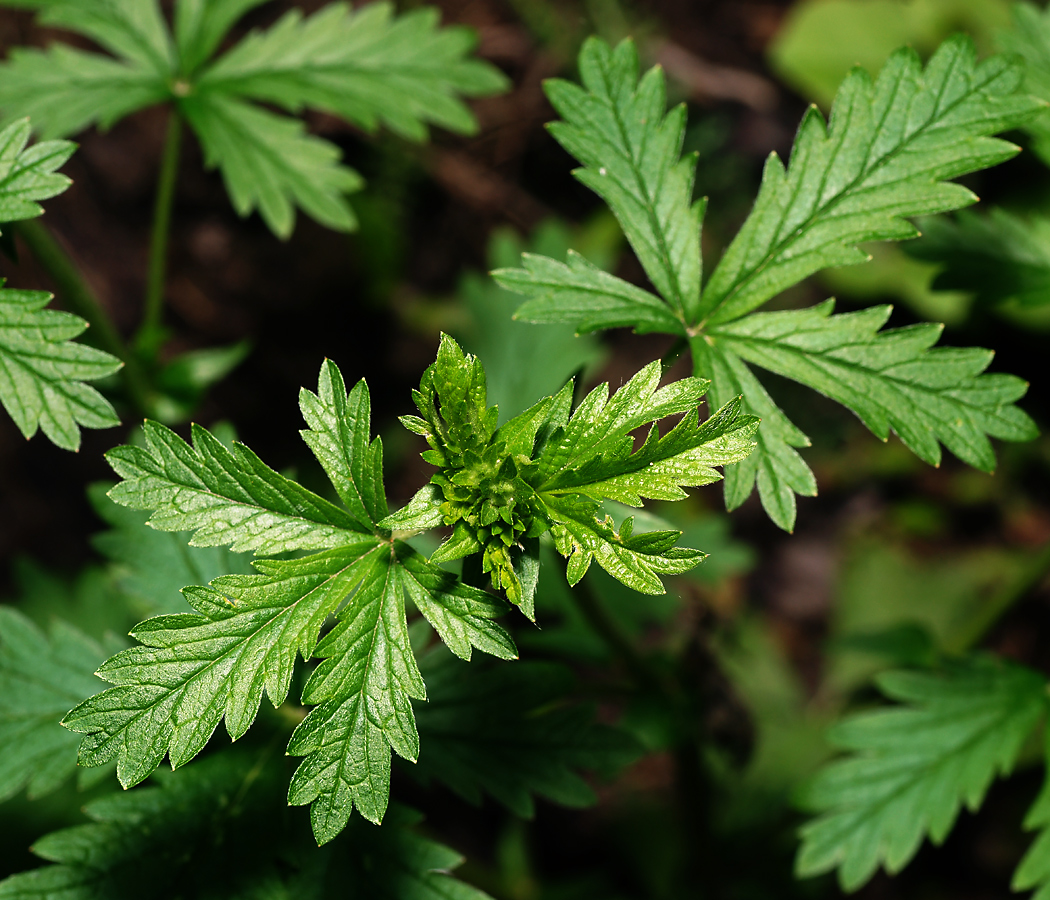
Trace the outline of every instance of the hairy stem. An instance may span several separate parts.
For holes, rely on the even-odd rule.
[[[169,236],[183,129],[182,119],[176,110],[172,109],[169,115],[169,123],[155,200],[149,256],[149,265],[143,319],[135,341],[136,347],[149,356],[155,355],[163,336],[161,324],[166,276]]]
[[[128,397],[139,413],[147,414],[149,410],[148,386],[137,359],[124,342],[112,320],[84,278],[69,254],[46,226],[38,219],[29,219],[12,225],[29,250],[54,283],[57,292],[68,309],[88,322],[90,327],[90,342],[120,359],[125,364],[121,372]]]

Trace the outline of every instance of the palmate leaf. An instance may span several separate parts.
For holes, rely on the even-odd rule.
[[[264,692],[276,707],[286,699],[297,657],[323,659],[304,689],[303,702],[315,706],[292,737],[288,752],[306,757],[290,785],[292,803],[315,802],[312,817],[318,842],[329,841],[345,827],[354,806],[377,823],[387,808],[391,749],[411,759],[419,749],[410,700],[426,696],[408,637],[406,603],[411,602],[456,655],[469,659],[474,648],[505,658],[517,656],[512,640],[493,620],[507,610],[506,603],[435,567],[376,523],[387,510],[383,488],[381,443],[370,438],[369,396],[363,381],[348,392],[337,367],[328,361],[322,366],[317,392],[303,391],[300,403],[309,428],[303,434],[348,506],[344,511],[272,471],[241,444],[228,449],[204,429],[196,428],[193,448],[156,422],[145,424],[146,447],[120,447],[110,459],[125,479],[109,493],[120,504],[153,511],[152,524],[166,530],[195,530],[194,541],[205,546],[231,545],[267,553],[326,548],[297,560],[256,560],[257,575],[225,575],[182,591],[195,612],[162,616],[142,622],[132,633],[140,644],[108,660],[98,672],[115,686],[81,703],[67,715],[64,725],[83,734],[80,763],[94,766],[116,757],[118,777],[128,786],[145,779],[166,756],[175,768],[199,754],[223,718],[231,738],[240,738],[255,720]],[[332,616],[336,625],[318,642],[321,628]]]
[[[76,450],[80,444],[80,427],[107,428],[118,425],[119,421],[111,405],[100,393],[84,382],[100,379],[117,371],[123,363],[108,353],[71,341],[88,327],[85,321],[69,313],[44,309],[53,297],[46,292],[13,290],[0,287],[0,401],[27,440],[41,429],[52,442],[65,449]]]
[[[36,217],[44,213],[39,201],[53,197],[65,191],[71,183],[69,178],[54,171],[68,161],[76,146],[68,141],[42,141],[27,149],[31,128],[27,119],[12,124],[0,131],[0,223],[8,223]]]
[[[0,883],[0,899],[13,900],[48,897],[84,900],[131,900],[145,896],[165,900],[191,896],[202,900],[295,898],[299,900],[317,900],[342,895],[393,900],[486,900],[486,895],[449,875],[463,859],[450,849],[414,831],[422,816],[402,806],[391,810],[383,829],[355,821],[340,841],[321,850],[314,845],[299,819],[281,808],[286,766],[278,755],[233,749],[157,780],[160,784],[93,800],[85,808],[89,823],[47,834],[34,844],[34,853],[54,864],[12,876]]]
[[[1050,220],[1042,216],[1023,217],[1000,208],[993,208],[986,217],[963,211],[953,219],[933,219],[926,224],[922,238],[907,245],[909,256],[944,265],[931,284],[932,289],[969,292],[981,305],[994,306],[1011,301],[1022,307],[1044,307],[1050,304]]]
[[[574,683],[569,669],[550,663],[524,662],[511,666],[485,665],[482,671],[463,672],[463,667],[446,652],[434,651],[419,661],[428,686],[428,702],[414,704],[421,741],[421,754],[412,774],[424,782],[439,781],[472,803],[479,804],[486,793],[521,817],[534,815],[534,794],[573,808],[595,803],[595,792],[578,773],[579,769],[609,773],[632,761],[641,750],[625,732],[595,723],[592,708],[564,703]]]
[[[299,10],[291,10],[267,32],[253,32],[200,75],[198,90],[274,103],[294,113],[306,106],[334,113],[371,131],[381,122],[405,137],[422,141],[427,135],[426,122],[434,123],[454,131],[471,132],[477,127],[473,116],[458,97],[505,91],[507,80],[490,65],[466,57],[475,41],[471,32],[461,28],[438,29],[438,10],[424,7],[395,18],[392,4],[378,1],[353,12],[347,3],[334,3],[305,19]]]
[[[867,882],[881,863],[892,875],[911,860],[926,835],[936,844],[947,837],[963,804],[973,811],[979,806],[993,778],[1011,770],[1022,745],[1046,711],[1046,678],[1030,670],[988,658],[978,658],[939,673],[895,672],[876,679],[884,694],[909,705],[870,712],[842,721],[831,734],[835,744],[856,754],[834,762],[819,773],[806,792],[802,802],[821,815],[804,826],[796,871],[805,877],[836,869],[843,889],[851,892]]]
[[[78,737],[62,728],[58,722],[69,708],[98,690],[99,680],[92,674],[106,656],[100,646],[69,625],[57,621],[47,636],[28,619],[13,608],[0,606],[0,800],[7,799],[25,786],[31,799],[56,790],[76,769]]]
[[[413,139],[425,139],[428,123],[467,133],[477,127],[474,117],[461,98],[504,91],[507,81],[495,67],[469,56],[475,39],[465,28],[439,28],[437,11],[425,8],[394,17],[390,3],[374,3],[355,13],[347,3],[332,3],[306,19],[294,9],[267,31],[253,32],[217,60],[213,56],[236,21],[263,0],[177,0],[172,35],[157,0],[0,0],[0,4],[39,9],[42,22],[88,36],[112,56],[54,44],[46,50],[16,48],[0,67],[0,110],[6,119],[28,114],[41,134],[66,137],[94,124],[105,129],[133,111],[166,102],[190,124],[203,146],[206,166],[219,169],[235,209],[243,217],[257,210],[273,232],[284,239],[292,232],[297,208],[334,230],[353,230],[357,221],[345,197],[362,186],[361,176],[341,162],[341,150],[332,142],[307,134],[301,121],[259,106],[256,100],[299,113],[306,107],[331,112],[372,131],[381,124]]]
[[[975,202],[973,193],[947,180],[1009,159],[1019,148],[989,135],[1023,124],[1041,111],[1040,101],[1017,92],[1024,73],[1015,61],[1000,56],[978,63],[972,42],[958,36],[945,42],[924,69],[911,49],[894,53],[875,82],[859,67],[843,81],[828,124],[813,107],[801,123],[788,168],[771,155],[754,208],[701,291],[699,283],[699,224],[703,207],[689,205],[692,161],[679,158],[684,118],[677,110],[664,117],[663,75],[655,68],[639,80],[635,50],[627,41],[614,50],[594,39],[580,52],[581,88],[555,81],[549,93],[564,121],[551,125],[554,136],[586,166],[577,176],[608,201],[658,294],[652,294],[596,269],[577,255],[566,265],[536,256],[524,257],[523,268],[494,271],[498,283],[529,298],[517,312],[522,319],[540,322],[572,322],[581,331],[625,325],[689,337],[696,375],[713,379],[716,402],[742,395],[744,410],[762,417],[756,454],[726,473],[726,506],[742,504],[757,482],[764,507],[779,526],[793,529],[797,494],[816,494],[815,480],[796,450],[809,440],[785,417],[743,361],[755,357],[727,339],[727,330],[749,330],[747,315],[779,293],[820,269],[866,261],[860,241],[909,239],[918,233],[907,217],[955,209]],[[964,447],[963,458],[987,469],[993,464],[985,435],[1028,440],[1033,429],[1010,404],[1021,395],[998,380],[999,395],[982,397],[979,405],[994,406],[995,426],[978,434],[989,416],[967,415],[960,424],[938,418],[938,436],[949,448]],[[931,351],[920,366],[898,368],[894,375],[912,391],[964,392],[971,384],[982,351],[973,351],[962,365],[960,352]],[[907,433],[925,460],[940,457],[936,442],[918,436],[929,424],[913,402],[893,427]],[[855,344],[838,344],[840,355],[869,356],[873,339],[869,334]],[[767,361],[779,346],[793,336],[787,327],[769,342]],[[865,421],[874,422],[869,402],[852,407]],[[902,336],[891,333],[877,341],[881,353]],[[865,399],[847,389],[848,403]],[[878,382],[878,393],[885,394],[890,385]]]

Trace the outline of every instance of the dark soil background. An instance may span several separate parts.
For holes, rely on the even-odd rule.
[[[614,4],[554,0],[450,0],[440,3],[444,20],[477,28],[480,52],[514,81],[511,93],[474,103],[481,130],[468,140],[437,131],[425,147],[362,133],[332,117],[310,115],[311,128],[337,143],[369,183],[353,201],[364,222],[359,236],[330,232],[301,215],[292,238],[281,243],[256,218],[238,219],[217,174],[204,172],[200,150],[189,137],[181,161],[166,293],[167,354],[249,340],[252,353],[207,398],[193,418],[200,423],[233,422],[241,439],[277,470],[312,466],[299,434],[298,389],[315,381],[322,358],[334,358],[348,379],[368,378],[377,432],[391,435],[437,345],[437,331],[418,310],[453,293],[464,271],[484,269],[487,236],[502,225],[527,232],[552,214],[578,224],[598,208],[598,200],[571,178],[572,161],[542,128],[554,116],[540,89],[544,77],[574,75],[574,50]],[[797,533],[786,536],[768,522],[754,498],[730,518],[734,536],[757,549],[757,565],[751,575],[732,586],[734,602],[765,614],[804,683],[816,686],[845,542],[858,532],[907,537],[920,555],[943,555],[991,546],[1031,551],[1050,539],[1050,492],[1045,447],[1004,451],[1003,486],[976,503],[959,499],[955,486],[966,468],[949,459],[939,470],[911,463],[891,472],[868,462],[875,440],[833,404],[778,384],[789,412],[818,445],[810,455],[822,496],[800,501]],[[772,77],[764,54],[791,3],[736,0],[655,0],[629,9],[648,61],[662,60],[678,96],[691,104],[691,120],[718,123],[720,139],[710,158],[712,212],[705,239],[711,260],[747,213],[767,152],[787,153],[805,101]],[[65,171],[75,182],[66,194],[47,202],[45,222],[60,237],[125,335],[137,327],[144,289],[153,196],[167,114],[152,109],[122,121],[108,133],[86,132]],[[27,443],[5,415],[0,424],[0,596],[15,591],[13,561],[29,556],[51,571],[72,575],[94,557],[89,536],[103,527],[83,494],[86,484],[112,477],[102,453],[125,440],[133,421],[122,409],[125,427],[86,434],[79,454],[57,450],[40,435]],[[1005,896],[1009,873],[1026,843],[1017,826],[1038,779],[1024,773],[996,787],[979,818],[966,815],[944,849],[925,848],[901,879],[877,877],[860,897],[996,898]],[[581,814],[542,804],[530,837],[539,875],[558,880],[607,867],[627,896],[648,896],[608,838],[610,812],[665,799],[675,789],[661,760],[648,760],[607,790],[598,809]],[[695,896],[739,897],[834,895],[829,879],[795,886],[790,879],[790,834],[779,825],[722,854],[715,871],[700,872]],[[975,314],[945,340],[996,348],[995,368],[1020,374],[1034,384],[1024,406],[1044,424],[1048,419],[1046,340],[987,314]],[[1050,593],[1037,587],[996,629],[985,644],[1050,672]],[[498,852],[490,837],[502,815],[489,806],[477,811],[452,799],[427,813],[432,830],[472,858],[491,859]],[[621,331],[606,336],[612,359],[600,379],[616,382],[665,350],[666,343]],[[983,200],[992,202],[1044,173],[1021,161],[977,179]],[[25,12],[0,11],[0,49],[52,40]],[[389,479],[392,495],[407,497],[426,477],[413,452],[391,453]],[[895,510],[918,501],[937,510],[943,524],[932,536],[899,530]],[[17,264],[4,259],[0,269],[12,287],[51,289],[47,278],[25,251]],[[233,36],[272,22],[293,5],[311,12],[323,3],[280,0],[251,13]],[[626,252],[618,274],[643,284],[640,265]],[[893,325],[917,320],[904,308],[894,314]],[[805,289],[816,301],[826,295],[816,286]]]

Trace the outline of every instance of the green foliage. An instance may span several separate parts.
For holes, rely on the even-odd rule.
[[[946,41],[923,69],[913,50],[895,52],[876,80],[856,67],[842,84],[827,124],[815,106],[803,117],[788,168],[774,154],[769,157],[753,210],[702,289],[699,232],[704,203],[691,203],[693,161],[680,158],[685,122],[683,107],[665,115],[665,87],[659,68],[639,78],[637,51],[629,40],[614,48],[590,38],[579,55],[583,88],[560,81],[548,83],[548,95],[564,121],[552,125],[553,136],[585,165],[574,174],[607,201],[658,294],[649,293],[596,268],[577,254],[567,264],[526,254],[522,267],[493,273],[502,286],[530,297],[517,313],[530,321],[572,323],[581,331],[622,326],[689,337],[696,375],[711,378],[716,404],[742,394],[745,409],[762,417],[757,450],[745,463],[726,471],[727,508],[741,505],[756,484],[767,512],[783,529],[794,527],[796,494],[815,495],[816,481],[795,448],[808,446],[808,438],[787,419],[748,367],[750,362],[804,383],[848,405],[883,439],[891,428],[923,458],[935,463],[941,452],[926,434],[932,426],[943,443],[967,461],[988,469],[993,464],[985,434],[1023,441],[1035,435],[1031,422],[1010,404],[1024,393],[1021,381],[978,375],[987,363],[984,351],[931,351],[916,359],[937,336],[931,330],[891,331],[877,338],[857,318],[828,316],[830,306],[795,314],[748,316],[770,299],[821,269],[866,261],[860,241],[908,239],[918,234],[908,217],[960,208],[975,201],[973,193],[947,180],[1004,161],[1019,149],[990,135],[1030,120],[1042,107],[1037,100],[1017,92],[1023,72],[1015,62],[998,56],[978,64],[972,43],[960,36]],[[943,417],[954,402],[944,398],[977,388],[979,409]],[[873,407],[903,394],[911,399],[897,416]],[[758,334],[769,344],[757,350]],[[820,318],[819,334],[808,329]],[[848,370],[847,385],[837,377]]]
[[[936,289],[972,292],[979,303],[992,307],[1011,301],[1022,307],[1042,307],[1050,304],[1050,220],[1040,216],[1022,217],[996,207],[986,216],[961,213],[953,220],[933,220],[928,223],[922,239],[909,248],[909,253],[917,258],[945,265],[931,284]]]
[[[746,456],[756,423],[731,404],[700,425],[696,410],[707,384],[692,378],[659,389],[660,363],[650,364],[610,398],[607,385],[596,389],[570,414],[571,385],[497,428],[498,409],[486,405],[484,368],[444,336],[435,363],[425,373],[415,400],[426,419],[405,419],[409,426],[427,434],[432,447],[424,457],[442,468],[407,508],[389,517],[383,482],[381,441],[370,437],[370,399],[363,381],[348,391],[336,365],[323,363],[317,393],[302,390],[299,404],[309,428],[302,432],[344,505],[337,507],[266,466],[254,453],[236,441],[230,449],[205,429],[194,426],[192,447],[160,423],[146,422],[143,446],[120,446],[107,457],[123,480],[108,493],[119,505],[152,511],[149,523],[157,530],[193,532],[189,543],[205,547],[227,546],[271,556],[292,551],[321,551],[291,559],[259,559],[254,574],[227,574],[182,591],[193,610],[150,618],[132,630],[139,644],[104,662],[98,673],[115,686],[77,705],[63,720],[67,728],[84,734],[79,761],[92,767],[116,758],[117,775],[126,787],[144,780],[166,756],[176,769],[203,750],[222,720],[233,740],[243,736],[258,714],[264,692],[276,708],[288,697],[297,658],[321,660],[302,689],[302,702],[312,708],[290,738],[288,754],[304,757],[288,789],[291,804],[310,804],[314,833],[322,844],[344,829],[354,806],[369,820],[380,822],[388,804],[391,751],[414,762],[421,751],[412,703],[428,696],[409,638],[408,613],[414,608],[457,656],[469,660],[473,647],[505,659],[517,656],[511,637],[493,620],[506,610],[505,603],[438,568],[436,563],[481,551],[483,567],[531,617],[538,572],[538,537],[549,530],[568,563],[571,582],[581,579],[592,557],[627,585],[660,594],[660,574],[680,573],[696,564],[704,554],[676,547],[676,530],[633,534],[633,517],[615,527],[612,518],[598,519],[601,501],[612,499],[640,506],[643,498],[681,499],[684,487],[708,483],[719,477],[714,467]],[[457,526],[429,562],[397,537],[440,524]],[[553,770],[540,770],[533,789],[565,795],[575,781],[552,760]],[[108,538],[109,553],[127,557],[137,545],[119,533]],[[685,416],[662,437],[655,423],[668,415]],[[636,452],[630,432],[649,423],[649,435]],[[145,551],[163,559],[167,545],[150,541]]]
[[[229,751],[159,780],[159,785],[93,799],[84,809],[91,822],[48,834],[34,844],[34,853],[55,864],[13,876],[0,883],[0,899],[13,900],[46,897],[76,898],[80,900],[125,900],[145,896],[160,898],[290,898],[318,900],[340,894],[396,900],[484,900],[488,896],[447,874],[462,861],[458,854],[412,830],[422,817],[407,808],[395,808],[381,830],[362,822],[354,823],[338,843],[320,850],[311,843],[295,813],[282,806],[282,762],[265,754]]]
[[[30,797],[38,797],[53,791],[76,770],[78,738],[59,725],[59,720],[70,707],[97,691],[100,682],[92,673],[106,656],[101,647],[69,625],[57,621],[47,636],[24,616],[11,607],[0,607],[0,799],[6,799],[26,786]]]
[[[804,826],[797,864],[798,875],[809,876],[836,869],[843,889],[856,890],[872,876],[881,863],[891,875],[906,866],[926,836],[940,844],[949,833],[963,804],[976,810],[995,776],[1010,772],[1022,746],[1046,711],[1047,683],[1043,676],[1015,665],[980,657],[939,672],[887,672],[875,680],[885,695],[908,705],[863,713],[839,723],[830,733],[834,744],[855,754],[831,763],[810,783],[802,802],[821,815]]]
[[[1019,864],[1014,874],[1011,886],[1014,891],[1033,890],[1032,900],[1046,900],[1050,895],[1050,829],[1046,828],[1050,825],[1050,766],[1048,766],[1046,780],[1042,789],[1025,817],[1024,826],[1026,830],[1041,829]],[[1050,753],[1050,740],[1045,744],[1044,753]]]
[[[146,422],[144,447],[125,446],[112,451],[108,459],[124,478],[109,494],[122,505],[153,510],[152,527],[169,531],[194,530],[192,542],[205,546],[228,545],[267,554],[311,548],[322,552],[291,560],[258,560],[253,575],[225,575],[183,591],[194,612],[160,616],[141,623],[132,633],[141,644],[106,661],[98,673],[116,686],[73,708],[63,723],[85,735],[79,757],[84,765],[98,765],[116,757],[118,778],[128,787],[145,779],[167,754],[173,768],[185,764],[204,747],[222,719],[234,740],[244,734],[256,717],[264,690],[275,707],[286,701],[297,656],[323,659],[303,689],[303,702],[315,706],[292,737],[288,752],[306,757],[291,784],[292,803],[314,802],[312,816],[318,841],[329,841],[345,826],[354,804],[371,820],[380,821],[388,803],[390,749],[414,760],[419,749],[410,699],[427,695],[408,638],[405,602],[411,602],[455,653],[469,659],[473,646],[506,659],[516,654],[508,634],[491,620],[506,608],[498,599],[457,581],[376,525],[387,510],[383,489],[381,443],[370,439],[370,402],[363,381],[348,393],[338,369],[329,361],[321,369],[317,394],[303,390],[300,407],[310,428],[302,433],[346,505],[338,508],[273,471],[241,444],[230,450],[204,429],[195,428],[193,448],[159,424]],[[333,614],[339,622],[319,641],[322,625]]]
[[[80,427],[108,428],[120,423],[110,403],[85,382],[100,379],[118,370],[122,364],[114,357],[97,349],[71,342],[87,328],[87,322],[69,313],[43,309],[53,297],[45,292],[5,289],[0,281],[0,401],[27,440],[40,428],[55,445],[74,451],[80,446]],[[0,224],[37,217],[44,212],[37,202],[63,192],[71,184],[68,178],[55,172],[70,156],[75,146],[67,141],[46,141],[27,148],[30,131],[29,123],[23,119],[0,130]]]
[[[417,721],[424,749],[412,773],[425,782],[438,780],[469,801],[478,804],[487,793],[519,816],[532,818],[534,793],[567,806],[587,806],[595,801],[594,792],[575,770],[616,770],[637,756],[639,748],[624,732],[594,723],[592,709],[564,702],[574,681],[566,668],[552,663],[523,662],[513,666],[484,665],[468,673],[450,654],[438,651],[425,656],[419,663],[428,683],[428,702],[416,704]]]
[[[1050,100],[1050,13],[1030,3],[1020,2],[1013,5],[1013,27],[1000,33],[999,38],[1000,46],[1006,51],[1020,55],[1025,60],[1025,90],[1045,101]],[[1050,166],[1050,116],[1044,114],[1027,123],[1025,127],[1033,139],[1032,150]]]
[[[571,384],[498,428],[498,409],[487,405],[485,373],[480,361],[443,335],[436,362],[424,374],[414,398],[422,417],[402,416],[404,426],[426,438],[431,447],[422,458],[440,468],[415,501],[411,518],[394,515],[384,524],[403,528],[438,504],[443,522],[455,530],[430,559],[443,562],[482,552],[482,572],[491,573],[492,586],[506,590],[508,599],[532,618],[538,550],[533,541],[550,530],[558,551],[567,558],[569,584],[578,583],[594,559],[613,576],[636,590],[652,594],[664,592],[659,575],[686,572],[704,557],[699,551],[676,547],[679,531],[633,533],[633,518],[615,529],[610,518],[599,519],[601,500],[614,500],[639,508],[643,498],[677,500],[686,496],[683,487],[707,484],[720,478],[714,467],[740,460],[751,450],[755,419],[740,414],[738,402],[730,402],[701,425],[695,411],[709,384],[701,379],[685,379],[658,390],[661,373],[658,361],[645,367],[610,398],[607,384],[594,389],[570,416]],[[662,437],[655,423],[666,416],[685,416]],[[651,426],[644,442],[636,451],[631,432],[645,425]]]
[[[474,40],[464,28],[439,29],[436,11],[426,7],[395,18],[390,3],[373,3],[358,11],[336,2],[307,17],[292,9],[267,31],[254,31],[218,58],[213,57],[234,22],[262,0],[180,0],[175,6],[173,35],[156,0],[105,0],[101,2],[4,0],[4,4],[39,9],[42,22],[91,38],[111,56],[55,44],[46,50],[15,48],[0,75],[0,107],[6,118],[29,115],[44,136],[69,136],[95,124],[105,129],[134,111],[160,103],[170,104],[191,126],[202,143],[207,166],[220,169],[235,209],[242,217],[257,209],[275,234],[286,238],[293,229],[296,206],[326,226],[350,231],[357,221],[344,196],[362,186],[360,175],[341,163],[341,153],[333,143],[307,134],[300,121],[255,105],[261,101],[295,114],[307,107],[332,113],[372,132],[381,124],[414,141],[426,138],[428,122],[462,133],[474,130],[474,117],[460,99],[504,90],[506,80],[493,67],[468,57]]]

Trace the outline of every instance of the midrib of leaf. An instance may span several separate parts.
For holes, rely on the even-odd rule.
[[[146,714],[159,703],[175,695],[181,696],[186,693],[190,686],[222,661],[228,659],[277,620],[296,609],[313,594],[343,575],[347,570],[362,562],[369,554],[380,548],[378,544],[374,549],[355,559],[332,574],[297,600],[287,606],[282,607],[255,630],[227,649],[218,657],[209,661],[194,673],[192,677],[173,690],[169,690],[165,685],[154,685],[169,691],[162,698],[146,707],[136,714],[122,726],[121,731],[127,731],[131,724]],[[278,632],[283,636],[288,623]],[[212,697],[209,708],[214,705],[216,699]],[[121,682],[116,686],[122,686],[129,682]],[[223,620],[209,620],[210,623]],[[165,650],[171,648],[151,648]]]
[[[671,276],[669,280],[675,292],[672,307],[675,316],[687,327],[684,311],[686,299],[681,296],[680,285],[667,246],[663,229],[655,211],[655,198],[649,196],[645,188],[645,183],[635,157],[622,119],[614,100],[610,99],[609,104],[623,145],[627,150],[627,157],[637,185],[640,187],[647,218],[651,229],[657,240],[665,270]],[[611,88],[606,69],[603,65],[601,75],[608,97],[613,98],[616,94]]]
[[[958,105],[968,100],[987,84],[999,77],[1003,73],[999,72],[979,84],[974,84],[971,89],[943,109],[940,104],[952,73],[957,66],[958,54],[953,57],[937,95],[937,116],[928,121],[881,157],[869,168],[865,169],[851,181],[836,195],[815,211],[801,224],[772,248],[758,265],[754,267],[725,294],[717,307],[711,310],[690,332],[698,332],[707,324],[713,321],[722,324],[742,317],[746,312],[725,320],[718,320],[718,313],[737,294],[759,276],[774,259],[817,220],[825,217],[825,213],[843,201],[853,190],[901,152],[914,140],[930,130]],[[894,105],[889,102],[872,133],[877,134]],[[786,204],[779,219],[778,232],[784,227],[784,218],[792,204]],[[800,178],[791,196],[794,201],[803,185],[804,180]],[[832,166],[828,165],[821,178],[822,189]],[[893,92],[894,99],[899,91],[903,79],[897,79]],[[844,147],[844,141],[834,150],[835,156]],[[836,135],[841,132],[836,121]],[[752,243],[759,237],[756,230]]]

